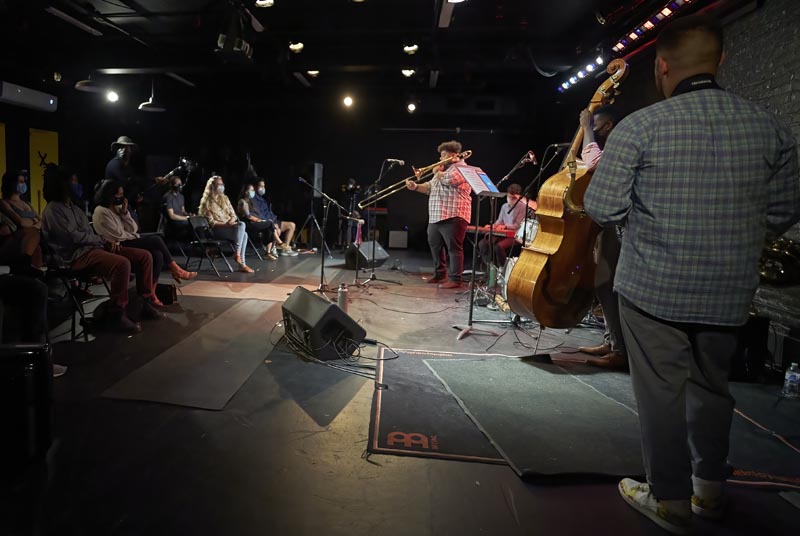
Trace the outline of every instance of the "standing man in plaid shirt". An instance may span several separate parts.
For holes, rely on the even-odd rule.
[[[728,474],[726,463],[734,401],[728,388],[728,372],[738,345],[738,332],[747,319],[759,278],[756,266],[766,237],[780,235],[800,219],[800,176],[795,139],[775,116],[719,87],[714,78],[722,58],[722,29],[718,22],[702,14],[677,19],[662,30],[656,42],[655,81],[665,100],[628,116],[612,132],[584,200],[587,212],[602,226],[625,223],[626,228],[614,286],[619,295],[621,320],[638,408],[647,483],[624,479],[619,484],[619,491],[628,504],[669,532],[681,534],[690,531],[692,514],[714,518],[722,517],[726,500],[722,485]]]
[[[427,283],[441,283],[440,288],[446,289],[459,288],[462,284],[462,276],[464,260],[463,245],[467,226],[471,218],[471,188],[462,175],[456,171],[456,163],[460,161],[458,156],[462,148],[461,142],[449,141],[438,145],[441,160],[452,158],[452,162],[436,172],[429,182],[420,184],[410,179],[406,181],[407,189],[429,195],[429,221],[427,233],[435,268],[434,275]],[[449,264],[445,261],[449,255]]]

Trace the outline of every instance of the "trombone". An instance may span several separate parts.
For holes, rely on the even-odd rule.
[[[434,170],[440,166],[450,163],[455,159],[466,160],[472,155],[472,150],[467,150],[454,156],[443,159],[433,164],[418,169],[413,167],[414,175],[403,179],[367,197],[358,203],[358,207],[362,209],[400,191],[406,189],[405,181],[413,179],[419,184],[433,178]]]

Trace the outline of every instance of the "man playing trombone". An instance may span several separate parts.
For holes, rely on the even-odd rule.
[[[434,263],[434,275],[427,283],[442,283],[439,288],[448,289],[459,288],[462,283],[462,276],[464,260],[463,245],[467,226],[471,216],[471,188],[462,175],[456,171],[454,164],[460,162],[461,143],[454,141],[447,141],[438,146],[442,164],[429,182],[419,183],[411,179],[406,179],[406,188],[428,195],[429,221],[427,229],[428,239]],[[449,264],[446,260],[446,250],[449,257]]]

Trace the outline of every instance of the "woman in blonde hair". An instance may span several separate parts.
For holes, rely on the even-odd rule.
[[[207,182],[199,207],[199,214],[207,218],[213,235],[217,238],[234,241],[235,245],[235,259],[241,272],[252,273],[252,269],[245,264],[245,254],[248,237],[245,228],[245,223],[238,220],[236,213],[228,197],[224,194],[225,188],[223,180],[220,176],[212,176]]]

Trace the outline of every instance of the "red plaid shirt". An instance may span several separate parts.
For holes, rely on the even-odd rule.
[[[455,217],[461,218],[468,222],[471,218],[471,188],[464,177],[458,170],[458,164],[453,164],[443,172],[436,172],[433,178],[429,183],[429,222],[434,223]]]

